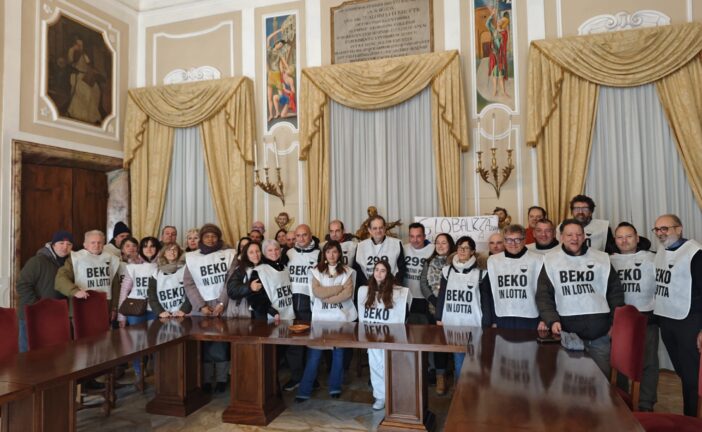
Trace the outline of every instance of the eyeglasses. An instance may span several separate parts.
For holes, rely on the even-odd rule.
[[[651,231],[656,234],[660,233],[659,232],[663,234],[667,234],[669,230],[669,229],[679,227],[678,225],[674,225],[672,226],[668,226],[654,227]]]
[[[521,243],[524,239],[525,238],[504,238],[504,242],[507,244],[517,244]]]
[[[460,246],[462,247],[458,247],[457,250],[462,251],[471,251],[471,248],[468,246]]]
[[[586,212],[590,212],[590,208],[586,206],[584,207],[574,207],[570,210],[574,213],[579,212],[585,213]]]

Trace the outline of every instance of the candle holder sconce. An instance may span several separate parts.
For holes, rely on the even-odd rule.
[[[254,172],[255,177],[254,179],[255,185],[261,188],[265,192],[281,199],[282,204],[285,205],[284,182],[283,184],[281,173],[281,167],[279,166],[277,142],[274,137],[273,144],[273,150],[275,154],[277,182],[273,183],[270,181],[269,170],[267,166],[263,167],[264,175],[264,181],[261,181],[259,170],[257,163],[256,150],[256,145],[254,142],[254,161],[255,165]],[[264,144],[264,151],[266,147]]]
[[[476,153],[477,157],[477,164],[476,173],[479,174],[480,178],[492,187],[496,193],[498,199],[500,196],[500,192],[502,187],[509,179],[514,168],[512,157],[513,150],[511,147],[512,121],[511,114],[509,117],[508,137],[507,160],[507,166],[500,168],[497,163],[497,151],[495,129],[495,115],[493,112],[492,119],[492,145],[490,149],[491,157],[490,168],[483,168],[482,159],[483,152],[481,148],[482,134],[479,118],[478,121],[478,144]],[[500,170],[502,175],[500,177]]]

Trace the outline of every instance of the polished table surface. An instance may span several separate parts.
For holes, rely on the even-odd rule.
[[[11,382],[39,386],[79,379],[118,365],[127,360],[156,351],[165,346],[183,340],[187,335],[187,327],[180,325],[176,326],[155,322],[150,325],[146,324],[109,331],[93,337],[85,338],[41,349],[18,354],[0,362],[0,382]]]
[[[535,341],[536,332],[485,329],[481,337],[469,346],[460,377],[450,406],[445,430],[449,432],[484,431],[643,431],[626,405],[611,387],[607,379],[591,358],[579,353],[568,352],[557,344],[540,344]]]
[[[156,396],[147,407],[148,412],[185,416],[210,400],[201,393],[198,341],[232,341],[232,386],[230,406],[223,415],[223,422],[266,425],[284,409],[277,379],[275,345],[302,345],[318,347],[380,348],[386,350],[388,392],[385,418],[379,429],[394,430],[431,429],[432,416],[426,404],[425,352],[467,352],[446,421],[446,431],[579,430],[625,431],[642,430],[624,403],[610,387],[606,378],[589,357],[570,353],[556,345],[541,345],[536,342],[536,332],[418,325],[374,325],[354,323],[314,323],[308,332],[297,334],[289,330],[290,321],[279,323],[241,319],[190,318],[157,320],[108,332],[101,335],[14,356],[0,363],[0,403],[9,409],[11,422],[2,430],[24,430],[23,416],[11,415],[28,412],[36,418],[34,430],[73,430],[76,420],[70,416],[52,417],[68,410],[66,406],[56,406],[51,413],[43,411],[70,397],[73,381],[151,352],[160,352],[157,363]],[[63,421],[67,427],[53,427]]]
[[[235,338],[240,342],[251,342],[276,345],[296,345],[320,347],[371,348],[414,351],[441,352],[465,352],[467,343],[474,337],[476,329],[404,324],[369,324],[359,323],[313,322],[309,330],[301,333],[294,333],[289,328],[293,321],[282,321],[277,324],[271,321],[236,319],[223,320],[198,317],[191,317],[187,331],[189,337],[200,340],[213,340],[230,341]]]

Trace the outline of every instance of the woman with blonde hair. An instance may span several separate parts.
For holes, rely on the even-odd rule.
[[[148,300],[152,310],[159,318],[180,317],[190,313],[192,307],[184,291],[183,278],[185,267],[185,257],[184,252],[176,242],[165,246],[159,253],[155,262],[158,267],[155,275],[149,279],[148,294]]]

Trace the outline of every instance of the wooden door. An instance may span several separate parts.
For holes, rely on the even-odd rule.
[[[21,243],[21,267],[50,239],[55,231],[62,229],[71,232],[74,237],[74,250],[82,248],[83,235],[86,231],[94,229],[105,230],[107,215],[107,180],[105,172],[76,168],[25,163],[22,168]]]
[[[108,199],[107,182],[107,177],[104,172],[73,168],[72,171],[73,175],[72,228],[75,241],[74,249],[82,248],[84,233],[89,230],[98,229],[104,232],[106,228],[107,218],[107,203]]]
[[[73,181],[71,168],[30,164],[24,164],[22,168],[21,242],[21,266],[39,250],[46,242],[50,240],[54,232],[61,229],[72,230],[72,200],[73,192],[72,187]]]

